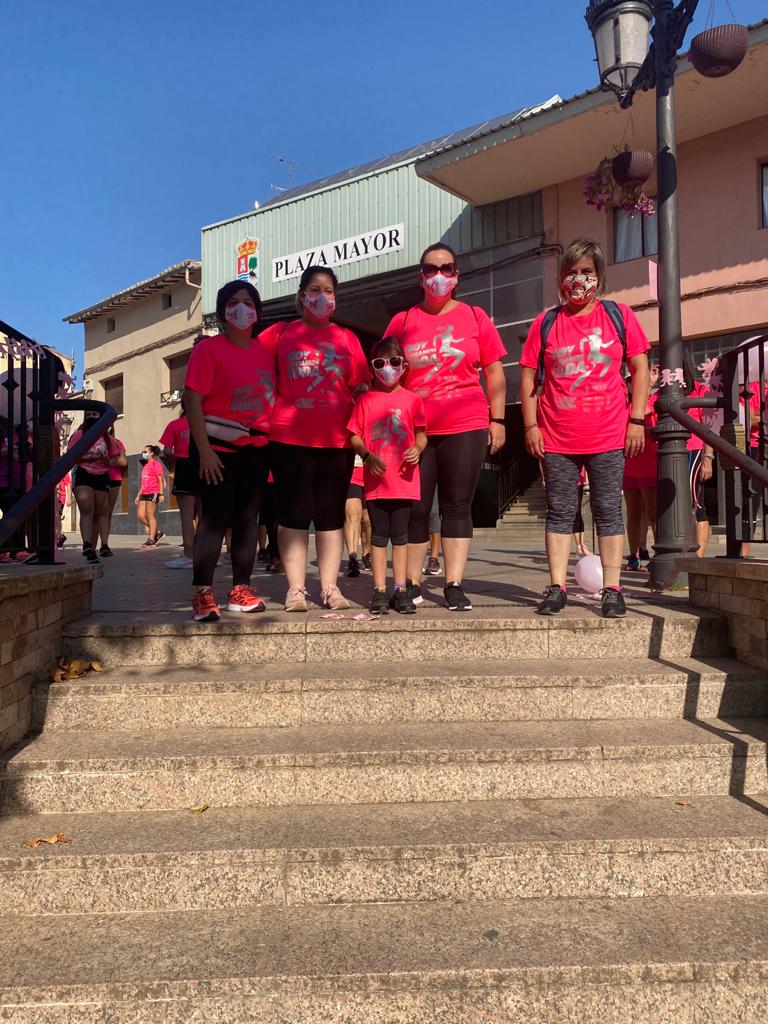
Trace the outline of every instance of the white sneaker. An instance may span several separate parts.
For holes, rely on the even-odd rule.
[[[165,562],[165,565],[170,568],[190,568],[194,565],[192,559],[181,554]]]

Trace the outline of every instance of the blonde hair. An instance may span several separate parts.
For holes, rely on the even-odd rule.
[[[606,288],[606,263],[602,248],[596,240],[585,237],[580,237],[570,243],[560,260],[558,284],[578,261],[585,258],[590,260],[594,263],[598,278],[597,297],[604,295]]]

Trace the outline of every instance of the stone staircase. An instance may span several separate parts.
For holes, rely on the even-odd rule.
[[[546,497],[543,485],[540,480],[536,480],[514,503],[507,508],[497,525],[497,533],[511,539],[528,540],[539,540],[543,545],[545,519],[546,515]]]
[[[440,610],[371,622],[267,615],[200,627],[185,620],[98,615],[66,627],[69,652],[104,658],[106,672],[37,688],[33,697],[37,736],[0,760],[0,1020],[23,1024],[250,1024],[507,1024],[627,1024],[754,1024],[768,1020],[768,685],[765,674],[729,659],[723,621],[713,613],[639,607],[624,620],[604,621],[587,608],[570,608],[562,619],[538,619],[527,609],[488,609],[460,619]],[[73,841],[30,850],[22,841],[61,832]]]

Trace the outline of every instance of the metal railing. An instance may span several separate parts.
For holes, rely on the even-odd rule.
[[[656,410],[668,412],[671,417],[714,449],[720,456],[720,467],[724,471],[725,497],[726,557],[740,557],[743,544],[757,542],[757,522],[762,522],[760,543],[768,543],[768,515],[766,507],[766,490],[768,486],[768,470],[765,465],[766,445],[766,380],[765,347],[768,343],[768,335],[760,335],[749,339],[714,361],[707,375],[710,395],[682,399],[680,403],[666,401],[661,393]],[[702,408],[702,423],[695,420],[687,411],[693,408]],[[756,432],[755,444],[749,443],[750,437]]]
[[[538,463],[525,451],[515,453],[509,461],[497,466],[498,472],[498,520],[502,517],[509,506],[521,496],[538,478]]]
[[[30,550],[39,564],[55,564],[57,509],[56,486],[115,421],[117,414],[113,407],[103,402],[57,397],[64,394],[63,382],[66,377],[63,364],[55,354],[29,339],[9,339],[0,343],[0,392],[4,392],[0,408],[0,548],[10,551]],[[99,418],[67,452],[61,454],[56,415],[88,410],[99,412]]]

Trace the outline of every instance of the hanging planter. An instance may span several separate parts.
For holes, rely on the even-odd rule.
[[[744,59],[748,46],[748,30],[746,26],[738,24],[727,24],[702,31],[692,39],[689,54],[689,60],[701,75],[711,78],[722,77],[734,71]]]
[[[615,156],[612,161],[612,177],[619,186],[628,187],[640,187],[649,179],[653,169],[654,158],[650,152],[645,150],[627,150]]]
[[[604,157],[594,172],[585,176],[583,194],[587,204],[593,206],[599,211],[609,207],[623,209],[632,216],[639,214],[653,215],[656,211],[653,201],[646,193],[641,182],[635,183],[631,181],[627,183],[619,182],[614,176],[614,161],[620,156],[637,156],[640,150],[633,153],[618,154],[616,158]],[[651,154],[647,154],[651,161],[651,168],[653,160]],[[650,175],[650,169],[644,180]]]

